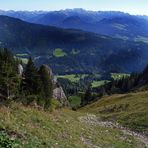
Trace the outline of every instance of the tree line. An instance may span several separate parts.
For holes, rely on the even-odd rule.
[[[138,73],[133,73],[129,76],[126,76],[121,79],[117,80],[112,80],[111,82],[107,83],[106,83],[102,86],[95,88],[95,92],[97,93],[97,97],[95,97],[92,95],[92,91],[90,85],[87,89],[83,98],[82,99],[81,106],[87,105],[88,104],[103,97],[104,95],[108,95],[121,93],[125,93],[133,91],[144,90],[148,90],[148,64],[143,71],[144,72]]]
[[[20,73],[20,69],[22,64],[21,60],[17,59],[8,49],[4,48],[5,49],[0,49],[0,104],[6,103],[7,102],[8,103],[12,101],[20,101],[25,104],[27,105],[34,102],[43,107],[46,109],[50,107],[53,93],[53,84],[49,69],[46,65],[43,65],[39,68],[36,67],[32,59],[33,58],[29,58],[27,65],[24,66],[22,73]]]

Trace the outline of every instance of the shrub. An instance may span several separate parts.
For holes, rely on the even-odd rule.
[[[0,132],[0,147],[3,148],[18,148],[19,146],[19,141],[10,137],[4,132]]]

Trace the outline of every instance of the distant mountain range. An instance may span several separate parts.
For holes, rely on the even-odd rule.
[[[74,29],[79,29],[100,34],[107,35],[118,38],[121,38],[125,40],[129,40],[140,41],[148,42],[148,26],[148,16],[137,16],[131,15],[127,13],[112,11],[88,11],[81,9],[66,9],[66,10],[46,12],[42,11],[34,11],[30,12],[26,11],[0,11],[0,15],[5,15],[21,19],[25,21],[38,24],[54,26],[69,29],[73,28]]]
[[[15,18],[4,16],[0,16],[0,46],[10,48],[17,55],[24,57],[32,55],[38,65],[45,64],[50,65],[55,73],[84,73],[115,72],[126,72],[139,71],[143,69],[148,62],[148,44],[144,42],[132,41],[121,39],[111,37],[83,31],[74,29],[65,29],[54,27],[30,23]],[[77,16],[75,19],[77,20]]]

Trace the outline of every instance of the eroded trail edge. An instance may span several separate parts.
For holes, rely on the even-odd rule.
[[[101,121],[96,115],[92,114],[86,114],[88,115],[79,117],[79,121],[93,126],[101,126],[110,128],[114,128],[118,129],[124,133],[125,135],[129,135],[134,137],[136,138],[145,144],[146,147],[148,147],[148,136],[138,133],[135,132],[130,130],[129,129],[122,126],[117,123],[109,121]],[[83,140],[84,142],[84,139]]]

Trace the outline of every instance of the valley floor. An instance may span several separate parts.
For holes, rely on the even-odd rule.
[[[147,131],[147,124],[146,120],[148,120],[147,115],[148,92],[141,92],[141,93],[122,95],[114,95],[110,97],[106,97],[101,100],[94,103],[77,111],[72,111],[68,109],[62,109],[53,111],[52,113],[43,111],[35,108],[22,106],[22,105],[14,103],[9,107],[0,107],[0,147],[4,148],[3,147],[5,143],[10,143],[13,147],[34,148],[99,148],[143,148],[148,146],[148,140],[146,134],[138,134],[130,131],[135,128],[137,132]],[[118,110],[117,107],[113,110],[110,109],[113,104],[119,105],[128,104],[126,108]],[[136,126],[132,126],[127,122],[132,119],[134,118],[133,122],[135,122]],[[126,120],[124,120],[124,117],[131,116]],[[137,112],[137,116],[132,116],[133,111],[136,115]],[[140,113],[143,113],[143,120],[141,119],[142,117]],[[128,128],[122,128],[125,124]],[[110,112],[106,112],[108,108]],[[118,121],[122,126],[117,123]],[[105,109],[103,108],[105,103]],[[131,130],[127,129],[130,128]]]

